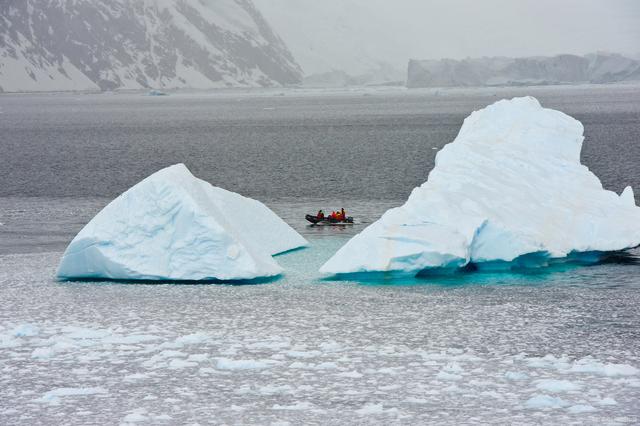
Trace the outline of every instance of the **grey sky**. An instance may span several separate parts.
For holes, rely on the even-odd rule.
[[[357,72],[378,61],[385,61],[403,68],[409,58],[454,58],[501,55],[512,56],[548,55],[562,53],[575,53],[580,54],[602,50],[636,55],[640,54],[640,0],[322,0],[255,0],[267,18],[285,40],[308,73],[334,68]]]

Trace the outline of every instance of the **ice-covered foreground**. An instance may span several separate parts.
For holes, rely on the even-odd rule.
[[[427,182],[415,189],[404,205],[388,211],[377,221],[347,243],[319,271],[329,274],[393,271],[415,274],[430,268],[461,268],[471,263],[480,267],[542,266],[549,261],[579,253],[623,250],[640,244],[640,208],[636,207],[632,189],[628,186],[620,196],[603,188],[598,178],[579,162],[584,128],[580,122],[558,111],[543,108],[535,98],[523,97],[500,101],[472,114],[466,119],[456,139],[439,152]]]
[[[69,424],[285,424],[544,424],[565,425],[638,424],[640,420],[640,353],[637,309],[640,299],[635,265],[601,265],[538,277],[506,274],[495,275],[491,285],[443,286],[365,286],[347,282],[314,281],[318,266],[344,241],[314,240],[311,250],[295,251],[278,258],[288,273],[278,282],[254,286],[191,285],[133,285],[106,283],[58,283],[52,280],[59,253],[0,256],[0,425]],[[467,273],[465,279],[487,276]]]
[[[183,164],[177,164],[155,173],[128,190],[109,204],[88,223],[72,241],[63,255],[58,271],[60,279],[89,278],[156,280],[240,280],[275,276],[283,271],[271,256],[308,244],[301,236],[262,203],[211,185],[193,176]]]

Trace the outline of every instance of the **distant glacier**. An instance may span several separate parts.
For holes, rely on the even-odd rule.
[[[471,58],[459,60],[450,59],[432,60],[409,60],[407,76],[407,88],[439,87],[519,86],[588,83],[608,83],[628,81],[640,81],[640,61],[613,53],[596,53],[583,56],[566,54],[549,57],[527,57],[521,58],[493,57]]]

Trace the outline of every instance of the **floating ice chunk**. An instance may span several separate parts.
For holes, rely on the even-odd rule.
[[[437,380],[454,381],[460,380],[464,377],[462,376],[457,374],[449,373],[445,371],[440,371],[436,376]]]
[[[189,335],[181,336],[175,340],[176,344],[180,346],[187,345],[199,344],[209,339],[209,335],[202,333],[194,333]]]
[[[542,409],[549,408],[553,409],[565,407],[570,404],[560,398],[551,396],[544,394],[540,394],[532,397],[525,402],[525,407],[533,409]]]
[[[132,410],[132,412],[126,415],[123,420],[123,423],[134,423],[145,422],[149,420],[148,413],[146,409],[142,408]]]
[[[135,374],[126,375],[123,379],[124,381],[129,382],[135,382],[135,381],[147,379],[150,375],[139,373],[133,373]]]
[[[178,359],[173,359],[168,363],[168,368],[174,370],[187,368],[192,367],[198,366],[197,362],[191,362],[186,360]]]
[[[598,411],[599,410],[590,405],[586,404],[577,404],[572,406],[571,406],[566,410],[569,412],[573,414],[588,413],[596,411]]]
[[[567,380],[548,379],[536,380],[536,388],[544,391],[557,393],[558,392],[562,392],[573,391],[581,389],[580,385]]]
[[[274,365],[274,361],[260,360],[237,360],[225,358],[218,358],[217,363],[217,368],[221,370],[249,370],[270,368]]]
[[[583,125],[562,112],[543,108],[532,96],[500,101],[470,115],[465,121],[456,139],[439,152],[427,182],[415,189],[403,206],[389,210],[378,220],[354,237],[320,268],[323,274],[343,274],[367,272],[394,272],[415,274],[430,268],[459,268],[471,263],[483,267],[542,266],[551,258],[563,258],[575,252],[600,252],[627,249],[640,244],[640,210],[632,201],[632,192],[629,188],[620,196],[611,191],[604,190],[598,178],[579,162],[583,138]]]
[[[17,326],[13,330],[13,336],[18,337],[32,337],[38,335],[39,331],[38,327],[31,324],[22,324]]]
[[[312,367],[313,369],[318,370],[337,369],[338,367],[336,363],[332,362],[322,362]]]
[[[505,378],[509,380],[515,381],[524,380],[528,378],[528,377],[527,373],[510,371],[505,373]]]
[[[45,403],[52,405],[59,405],[63,397],[79,396],[83,396],[99,394],[104,394],[108,392],[105,389],[100,387],[96,387],[92,388],[59,388],[49,391],[42,395],[42,397],[36,400],[36,402]]]
[[[616,400],[610,397],[606,397],[604,398],[603,398],[599,401],[598,402],[599,405],[607,406],[611,406],[616,405],[618,404]]]
[[[354,370],[354,371],[338,373],[335,375],[339,377],[349,378],[353,378],[357,379],[358,378],[362,378],[363,376],[362,374]]]
[[[211,185],[193,176],[182,163],[157,171],[115,199],[93,218],[72,241],[62,257],[57,276],[62,279],[89,278],[157,280],[240,280],[279,275],[282,270],[271,256],[280,252],[307,245],[303,238],[262,203]]]
[[[301,410],[309,410],[314,408],[316,407],[312,404],[308,402],[297,402],[294,404],[285,406],[276,404],[271,407],[275,410],[292,410],[296,411]]]
[[[594,374],[611,377],[618,376],[629,376],[638,374],[639,370],[637,368],[627,364],[611,364],[613,363],[606,364],[589,358],[585,358],[575,362],[568,371],[572,372]]]
[[[354,411],[360,415],[371,415],[391,413],[397,413],[398,410],[396,408],[392,408],[385,410],[383,404],[365,404],[361,409]]]

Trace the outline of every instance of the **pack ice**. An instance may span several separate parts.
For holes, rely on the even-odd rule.
[[[627,187],[620,196],[603,188],[598,178],[579,162],[584,128],[580,122],[561,112],[544,108],[532,96],[500,101],[473,113],[466,119],[456,139],[437,154],[434,167],[425,183],[414,189],[404,206],[389,210],[378,220],[354,237],[320,268],[324,274],[339,274],[394,271],[408,273],[417,273],[434,268],[460,268],[470,264],[479,268],[525,266],[545,266],[551,259],[562,258],[580,253],[615,251],[640,245],[640,208],[636,207],[631,187]]]
[[[265,205],[255,200],[215,187],[191,174],[185,165],[177,164],[161,170],[146,178],[112,201],[88,223],[72,241],[63,255],[57,274],[60,279],[85,278],[157,280],[240,280],[275,276],[283,271],[271,255],[308,245],[304,239]]]

